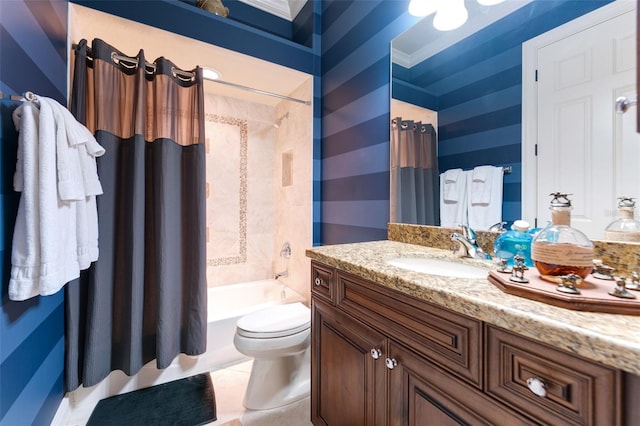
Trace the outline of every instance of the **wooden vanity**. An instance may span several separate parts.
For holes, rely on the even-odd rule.
[[[502,293],[486,280],[443,277],[399,269],[388,265],[385,260],[393,257],[415,255],[445,258],[451,256],[448,251],[391,241],[318,247],[308,250],[307,255],[311,258],[312,314],[312,422],[316,425],[344,426],[379,425],[640,425],[640,317],[571,311]]]

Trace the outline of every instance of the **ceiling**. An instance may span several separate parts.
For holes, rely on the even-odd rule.
[[[221,73],[221,80],[231,83],[287,96],[312,77],[308,74],[226,49],[102,12],[70,2],[70,23],[69,40],[71,44],[78,43],[83,37],[90,42],[93,38],[100,38],[127,55],[135,56],[140,49],[144,49],[147,60],[151,61],[156,58],[163,56],[169,59],[179,67],[186,70],[193,69],[196,65],[213,68]],[[281,99],[228,86],[210,81],[205,81],[204,87],[206,92],[271,106],[277,105]],[[310,92],[304,100],[309,102],[313,96]]]
[[[443,32],[435,29],[432,24],[433,15],[427,16],[392,41],[392,61],[407,68],[415,65],[498,20],[529,3],[534,0],[511,0],[492,6],[483,6],[474,0],[466,0],[465,5],[469,14],[467,22],[461,27],[455,30]]]

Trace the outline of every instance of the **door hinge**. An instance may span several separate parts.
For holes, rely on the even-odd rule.
[[[538,79],[538,71],[536,68],[535,73],[535,80],[537,83]]]
[[[534,147],[534,155],[537,156],[538,156],[538,144],[535,144]]]
[[[534,219],[534,228],[537,228],[538,227],[537,223],[538,221],[537,217],[535,218]]]

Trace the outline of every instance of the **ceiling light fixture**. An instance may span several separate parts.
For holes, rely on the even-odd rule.
[[[477,0],[479,4],[486,6],[490,6],[498,4],[503,2],[505,0]]]
[[[203,67],[203,78],[209,80],[216,80],[220,78],[221,77],[221,73],[213,68]]]
[[[411,0],[408,7],[408,11],[411,15],[416,16],[426,16],[437,11],[438,7],[438,0]]]
[[[448,2],[442,3],[433,19],[433,24],[435,28],[441,31],[449,31],[460,27],[467,21],[468,13],[464,5],[464,0],[449,0]]]
[[[468,13],[464,5],[464,0],[410,0],[408,11],[413,16],[423,17],[435,13],[433,24],[435,28],[441,31],[449,31],[458,28],[464,24],[468,17]],[[477,0],[480,5],[490,6],[503,2],[505,0]]]

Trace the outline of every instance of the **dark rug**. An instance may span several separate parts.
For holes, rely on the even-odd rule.
[[[214,391],[210,374],[201,374],[190,377],[111,397],[99,401],[88,421],[87,426],[105,426],[109,425],[128,426],[146,425],[163,426],[194,426],[206,424],[216,420],[216,408]]]

